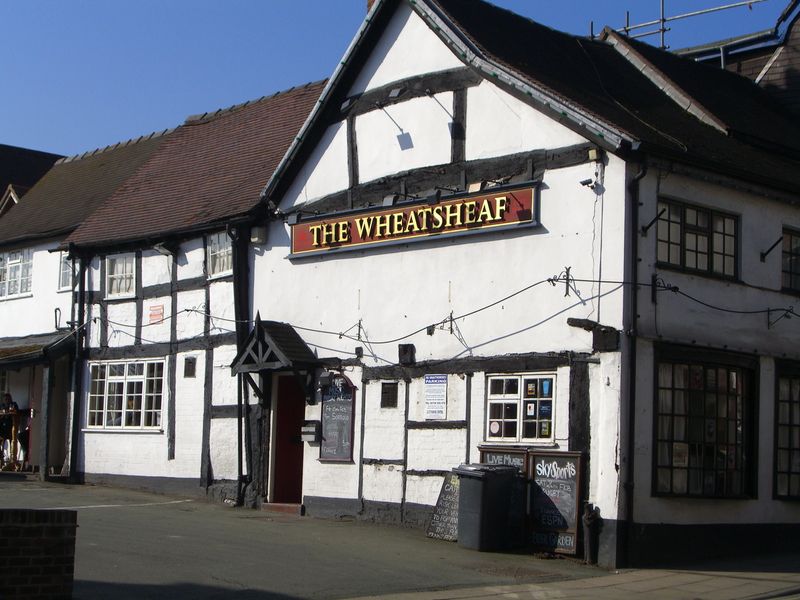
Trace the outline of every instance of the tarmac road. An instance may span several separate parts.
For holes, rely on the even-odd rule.
[[[195,500],[96,486],[77,486],[1,477],[0,482],[0,508],[71,508],[78,511],[74,600],[181,599],[203,600],[233,597],[246,600],[302,598],[325,599],[566,581],[606,575],[605,571],[568,559],[544,560],[525,554],[481,553],[460,548],[457,544],[429,539],[420,531],[352,522],[320,520],[237,509]]]

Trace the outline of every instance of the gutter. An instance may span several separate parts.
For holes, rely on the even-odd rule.
[[[623,486],[623,493],[625,500],[625,524],[623,554],[624,558],[623,565],[629,564],[630,540],[634,522],[634,477],[635,455],[635,436],[636,430],[635,421],[637,368],[638,311],[639,226],[640,182],[646,175],[648,171],[647,159],[644,157],[639,171],[628,184],[628,188],[631,205],[631,224],[630,233],[632,245],[632,271],[630,328],[628,332],[629,356],[627,418],[626,446],[627,464]],[[620,542],[618,538],[618,551]]]

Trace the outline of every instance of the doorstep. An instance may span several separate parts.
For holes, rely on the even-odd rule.
[[[303,516],[305,513],[305,509],[302,504],[284,503],[268,503],[266,502],[261,504],[261,511],[299,516]]]

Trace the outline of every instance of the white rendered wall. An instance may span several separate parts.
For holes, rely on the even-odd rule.
[[[439,39],[424,22],[404,1],[399,6],[386,28],[381,38],[374,47],[370,56],[347,95],[359,94],[421,73],[431,73],[465,66]]]
[[[381,110],[372,111],[356,117],[356,134],[358,150],[359,180],[365,182],[398,172],[430,165],[449,163],[451,154],[451,137],[449,125],[452,121],[453,101],[452,91],[428,97],[422,97],[388,106]]]
[[[586,139],[502,90],[488,81],[483,81],[477,86],[468,89],[467,94],[466,128],[466,160],[472,160],[507,155],[535,149],[552,148],[575,144],[586,143]]]
[[[55,309],[59,309],[61,313],[60,327],[65,327],[70,319],[71,295],[70,291],[58,292],[60,268],[60,252],[50,252],[59,245],[57,241],[31,247],[32,253],[32,278],[31,293],[17,297],[0,299],[0,337],[13,337],[54,332],[56,330],[55,317]]]
[[[331,193],[346,189],[349,184],[349,180],[347,152],[347,122],[343,121],[329,127],[287,191],[284,197],[284,205],[288,207],[308,202]]]
[[[740,229],[738,247],[741,283],[679,272],[656,264],[656,224],[651,228],[646,237],[639,236],[640,281],[649,282],[652,273],[657,272],[666,283],[678,286],[680,290],[708,304],[731,310],[752,311],[796,305],[796,296],[781,293],[781,247],[780,243],[761,263],[759,254],[770,247],[781,235],[784,226],[800,230],[800,210],[777,201],[678,175],[654,172],[642,181],[640,223],[645,225],[657,215],[656,202],[659,195],[739,216]],[[676,294],[659,292],[657,305],[652,304],[648,293],[640,294],[639,311],[640,315],[639,330],[644,337],[664,336],[665,340],[742,352],[798,359],[800,355],[797,336],[800,332],[800,319],[783,319],[773,327],[768,327],[767,314],[733,314],[707,307]],[[781,313],[774,313],[771,320],[776,319]]]

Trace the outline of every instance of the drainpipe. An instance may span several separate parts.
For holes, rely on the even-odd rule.
[[[234,312],[237,346],[237,352],[241,350],[247,339],[249,326],[249,292],[250,288],[249,265],[249,244],[250,230],[249,225],[242,224],[228,227],[227,232],[232,244]],[[244,502],[244,479],[242,455],[244,451],[242,429],[244,425],[243,386],[246,385],[241,376],[237,376],[237,495],[236,506],[242,506]]]
[[[635,421],[637,362],[638,311],[639,221],[640,189],[640,181],[647,175],[648,167],[645,156],[638,172],[627,185],[631,201],[631,217],[632,267],[630,328],[628,337],[629,351],[628,409],[627,438],[626,450],[627,454],[627,466],[624,483],[625,513],[624,521],[625,525],[623,557],[623,566],[629,564],[629,545],[634,522],[634,473],[635,451]]]
[[[77,475],[78,453],[80,425],[80,408],[81,404],[83,364],[81,342],[83,338],[83,328],[85,324],[86,280],[87,258],[78,258],[78,290],[76,295],[73,283],[72,320],[75,333],[75,351],[74,355],[71,382],[71,389],[73,401],[72,408],[72,418],[70,436],[69,471],[69,479],[74,482]],[[75,264],[74,246],[71,245],[69,252],[73,256],[73,273]],[[77,302],[77,309],[74,308]]]

